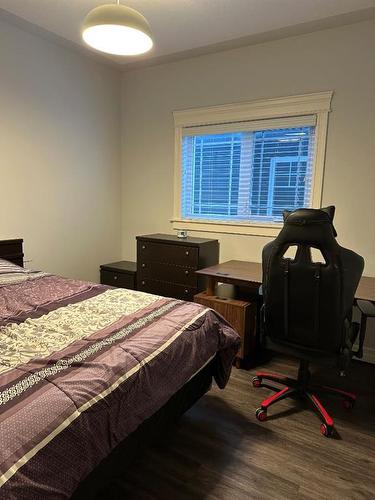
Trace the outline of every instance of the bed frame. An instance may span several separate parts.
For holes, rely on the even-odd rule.
[[[23,239],[11,239],[7,240],[0,240],[0,258],[7,260],[22,267],[24,264],[23,259],[24,255],[23,250]]]
[[[122,498],[121,491],[121,481],[125,474],[127,466],[148,447],[163,440],[166,433],[185,412],[210,389],[216,360],[214,359],[201,370],[164,404],[158,411],[145,421],[132,433],[117,446],[80,484],[72,498],[76,500],[84,499],[89,500],[107,498]],[[0,240],[0,257],[23,267],[23,239],[11,239],[9,240]]]
[[[215,358],[200,371],[176,393],[158,411],[145,421],[133,432],[124,439],[81,483],[73,495],[71,500],[103,500],[113,500],[126,497],[126,493],[123,492],[122,483],[126,483],[126,471],[128,466],[151,446],[164,442],[169,432],[184,413],[188,410],[203,396],[208,392],[211,387],[214,370]]]

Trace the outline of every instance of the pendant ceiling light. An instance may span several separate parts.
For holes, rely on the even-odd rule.
[[[153,45],[152,37],[150,27],[147,21],[138,11],[120,4],[118,0],[116,4],[106,4],[93,9],[86,17],[82,26],[82,39],[89,45],[95,49],[107,53],[117,55],[128,56],[141,54],[150,50]]]

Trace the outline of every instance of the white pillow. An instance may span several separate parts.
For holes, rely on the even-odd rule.
[[[27,272],[27,270],[13,263],[6,260],[0,258],[0,275],[2,274],[19,273],[23,273]]]

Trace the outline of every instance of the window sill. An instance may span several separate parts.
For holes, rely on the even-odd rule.
[[[268,237],[274,237],[278,235],[282,227],[282,223],[278,224],[279,223],[271,224],[241,223],[214,221],[194,220],[179,219],[175,218],[170,221],[173,225],[173,229],[178,230],[186,230],[204,232],[222,233],[238,235],[248,235]]]

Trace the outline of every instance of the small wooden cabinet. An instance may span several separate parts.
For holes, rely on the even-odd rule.
[[[222,297],[220,295],[220,286],[217,295],[210,296],[205,291],[194,296],[194,301],[205,306],[213,309],[222,315],[237,332],[241,338],[241,346],[235,361],[236,366],[240,367],[242,362],[255,354],[256,330],[257,305],[256,301],[250,302],[242,299]]]
[[[232,260],[200,270],[196,273],[208,277],[207,288],[205,292],[196,295],[194,300],[219,312],[233,327],[239,334],[241,338],[241,347],[237,355],[235,365],[239,367],[254,362],[256,358],[258,338],[257,331],[257,322],[260,304],[258,290],[262,280],[262,272],[260,264],[249,262]]]
[[[197,276],[195,271],[218,263],[219,251],[219,245],[218,240],[189,237],[181,239],[174,235],[162,234],[137,236],[137,286],[138,290],[165,296],[188,300],[193,300],[194,295],[206,287],[206,278],[202,276]]]
[[[136,263],[128,261],[121,261],[100,266],[100,276],[101,284],[103,284],[121,288],[125,288],[135,290],[136,288]]]

